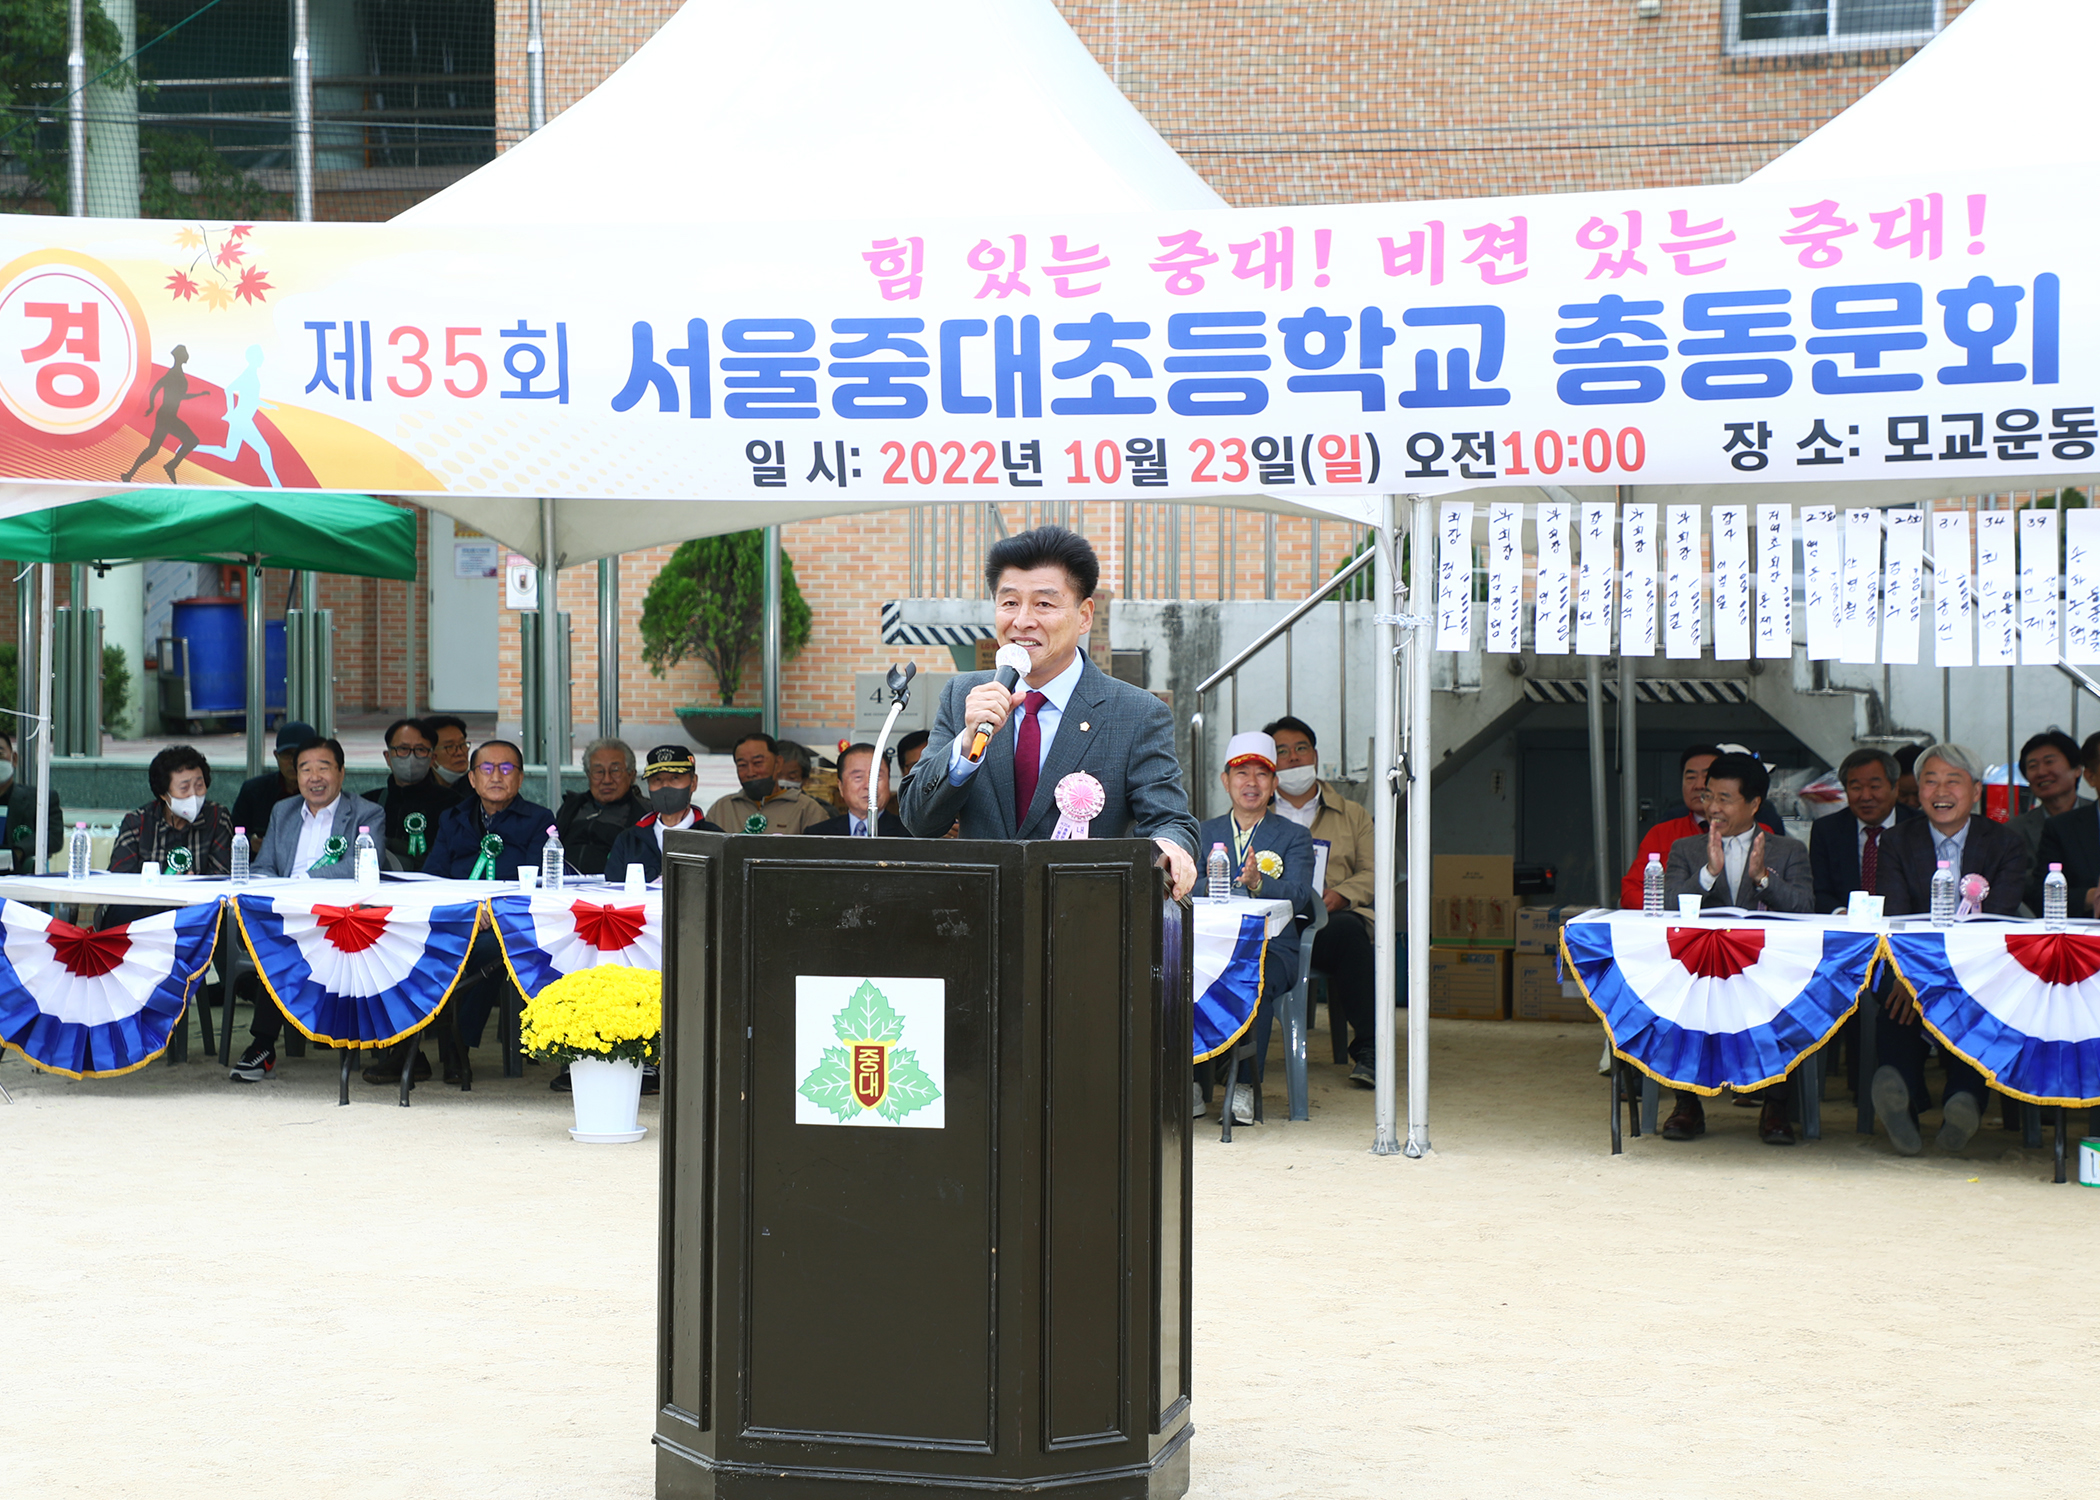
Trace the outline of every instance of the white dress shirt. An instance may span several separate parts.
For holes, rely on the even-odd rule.
[[[1321,810],[1322,800],[1317,782],[1314,791],[1302,807],[1295,806],[1279,792],[1273,800],[1271,811],[1283,818],[1307,829],[1311,830]]]
[[[679,820],[674,822],[659,814],[653,827],[660,852],[663,850],[666,830],[683,829],[697,824],[697,816],[694,809],[689,805],[681,815]]]
[[[336,808],[341,799],[340,794],[318,813],[302,799],[299,815],[300,827],[292,868],[287,874],[295,876],[304,875],[324,855],[327,841],[332,835]]]
[[[1046,701],[1037,712],[1040,733],[1038,773],[1045,762],[1065,709],[1082,673],[1085,661],[1084,653],[1075,653],[1072,663],[1038,691],[1044,693]],[[982,762],[969,760],[966,753],[977,727],[969,724],[952,741],[949,772],[949,785],[960,786],[973,776]],[[1015,710],[1012,720],[1014,733],[1018,737],[1028,710],[1025,705]]]
[[[1723,837],[1724,871],[1727,892],[1732,895],[1740,893],[1751,845],[1759,826],[1755,824],[1738,835]],[[1703,863],[1698,874],[1702,890],[1712,890],[1717,878]]]

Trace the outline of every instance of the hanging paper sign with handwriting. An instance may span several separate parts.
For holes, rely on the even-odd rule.
[[[1792,526],[1790,506],[1765,504],[1757,509],[1758,579],[1756,610],[1756,655],[1761,659],[1791,659],[1793,649],[1792,586]]]
[[[2011,666],[2016,664],[2015,627],[2016,566],[2014,552],[2014,514],[2010,510],[1978,512],[1976,538],[1977,666]]]
[[[1716,660],[1747,660],[1751,653],[1749,509],[1740,505],[1715,506],[1710,513],[1713,593],[1714,653]]]
[[[1839,569],[1842,540],[1836,509],[1829,507],[1803,507],[1800,516],[1804,569],[1804,605],[1808,660],[1835,660],[1839,657],[1838,622]]]
[[[1476,506],[1470,501],[1444,501],[1440,506],[1438,568],[1438,623],[1436,649],[1443,651],[1465,651],[1472,648],[1471,606],[1473,589],[1471,540]]]
[[[1848,509],[1844,521],[1844,557],[1842,562],[1839,630],[1840,660],[1849,664],[1872,664],[1877,661],[1881,538],[1879,512],[1870,508]]]
[[[1623,509],[1621,542],[1624,577],[1621,591],[1622,609],[1620,633],[1622,655],[1641,657],[1654,655],[1657,625],[1656,546],[1657,507],[1653,505],[1628,505]]]
[[[1523,504],[1514,500],[1492,500],[1488,506],[1488,594],[1485,649],[1490,653],[1511,654],[1521,651],[1523,556],[1522,544]]]
[[[1585,503],[1580,510],[1581,542],[1576,649],[1579,654],[1598,656],[1611,655],[1612,615],[1612,585],[1616,559],[1614,555],[1614,505],[1607,503]]]
[[[1935,665],[1939,667],[1968,666],[1974,663],[1974,636],[1971,623],[1971,516],[1966,510],[1948,510],[1933,513]]]
[[[2054,509],[2031,508],[2019,513],[2020,553],[2020,657],[2025,664],[2054,665],[2059,659],[2058,590],[2058,515]]]
[[[1697,659],[1701,654],[1702,637],[1701,540],[1697,506],[1665,506],[1667,583],[1667,596],[1664,604],[1666,657],[1673,659]]]
[[[1916,665],[1920,658],[1924,513],[1915,509],[1885,512],[1886,529],[1882,639],[1882,660],[1890,664]]]
[[[2100,664],[2100,511],[2082,508],[2068,511],[2065,517],[2066,547],[2066,660],[2075,665]]]
[[[1537,513],[1538,551],[1534,638],[1534,650],[1540,654],[1566,655],[1569,648],[1570,604],[1570,507],[1557,501],[1540,503]]]

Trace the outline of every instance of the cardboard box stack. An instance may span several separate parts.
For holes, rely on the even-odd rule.
[[[1502,1019],[1507,1016],[1512,950],[1515,942],[1518,904],[1513,892],[1513,859],[1493,856],[1436,856],[1432,868],[1432,919],[1429,992],[1431,1016],[1466,1019]]]
[[[1556,954],[1521,952],[1513,955],[1512,982],[1512,1018],[1519,1020],[1572,1023],[1593,1021],[1596,1017],[1577,989],[1570,995],[1558,974]]]

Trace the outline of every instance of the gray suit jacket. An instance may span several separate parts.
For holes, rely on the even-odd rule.
[[[1806,913],[1814,910],[1815,902],[1809,853],[1802,841],[1765,831],[1764,858],[1770,879],[1767,889],[1761,893],[1746,879],[1740,892],[1727,890],[1725,870],[1710,890],[1702,892],[1698,879],[1707,862],[1707,836],[1702,834],[1679,839],[1672,845],[1666,864],[1665,898],[1668,911],[1674,913],[1680,895],[1701,894],[1701,908],[1739,907],[1747,911],[1768,910],[1789,913]]]
[[[355,874],[354,846],[359,826],[370,829],[375,843],[384,851],[385,813],[382,807],[345,791],[336,801],[331,835],[343,837],[347,845],[345,856],[333,866],[323,866],[310,872],[314,878],[351,880]],[[294,868],[300,830],[300,817],[305,804],[303,798],[295,796],[279,801],[272,810],[269,825],[261,846],[252,863],[253,872],[259,876],[288,877],[298,873]]]
[[[991,672],[958,673],[946,686],[926,750],[904,784],[899,807],[906,825],[919,837],[940,837],[959,819],[964,839],[1048,839],[1057,822],[1054,791],[1061,778],[1082,768],[1101,782],[1105,795],[1104,809],[1091,826],[1092,837],[1170,838],[1196,857],[1198,834],[1181,781],[1169,709],[1153,695],[1104,674],[1087,659],[1050,744],[1030,808],[1017,824],[1014,807],[1014,720],[1010,718],[990,744],[977,771],[959,787],[948,784],[951,743],[963,728],[963,707],[971,689],[994,678]]]

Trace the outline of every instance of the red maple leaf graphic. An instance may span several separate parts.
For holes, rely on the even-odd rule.
[[[166,284],[173,297],[186,301],[192,299],[197,293],[197,284],[182,271],[176,270],[170,276]]]
[[[215,261],[221,268],[230,268],[247,254],[245,247],[235,240],[229,239],[215,256]]]
[[[253,224],[236,224],[229,232],[231,237],[236,240],[246,238],[253,230]]]
[[[275,289],[266,279],[266,272],[261,267],[249,267],[243,271],[235,288],[235,295],[245,301],[259,305],[264,299],[264,294]]]

